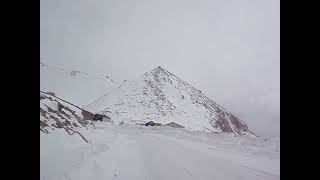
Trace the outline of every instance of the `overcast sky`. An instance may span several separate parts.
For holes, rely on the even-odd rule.
[[[41,57],[43,61],[51,65],[108,75],[118,82],[132,79],[160,65],[200,90],[220,104],[248,123],[250,129],[260,135],[272,136],[280,134],[280,6],[279,0],[41,0],[41,36]]]

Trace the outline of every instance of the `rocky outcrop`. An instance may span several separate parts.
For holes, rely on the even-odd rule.
[[[40,130],[43,132],[47,133],[55,128],[67,128],[72,130],[73,128],[78,127],[85,127],[88,123],[92,123],[91,122],[87,120],[93,120],[91,119],[85,119],[83,115],[81,114],[82,110],[75,107],[63,101],[51,94],[40,92]],[[87,112],[88,115],[91,112]]]

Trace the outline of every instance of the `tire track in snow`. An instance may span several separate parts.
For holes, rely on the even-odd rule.
[[[148,149],[150,157],[157,156],[161,157],[157,163],[162,164],[166,163],[163,161],[167,161],[167,164],[173,164],[175,165],[171,171],[179,172],[178,173],[175,178],[190,179],[208,179],[212,178],[223,179],[245,179],[243,180],[252,179],[279,179],[279,176],[274,175],[269,173],[251,168],[246,167],[240,164],[235,163],[229,160],[214,156],[212,152],[197,151],[197,149],[190,148],[190,146],[185,146],[182,141],[178,141],[174,138],[168,137],[152,133],[144,133],[144,141],[141,143],[144,148]],[[183,174],[187,174],[190,176],[187,177]],[[170,179],[174,179],[171,175]]]

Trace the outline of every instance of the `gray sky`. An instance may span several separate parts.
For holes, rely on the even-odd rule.
[[[47,64],[89,72],[103,73],[110,76],[116,81],[120,82],[126,79],[132,79],[160,65],[202,91],[214,100],[248,123],[249,127],[260,135],[280,135],[280,0],[133,0],[41,0],[41,30],[41,56]]]

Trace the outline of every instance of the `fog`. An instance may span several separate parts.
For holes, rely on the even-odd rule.
[[[262,1],[250,0],[157,0],[69,0],[65,1],[57,0],[41,0],[40,51],[41,60],[51,65],[91,72],[107,74],[117,82],[132,79],[160,65],[192,85],[248,123],[250,129],[262,136],[280,135],[280,0],[266,0]]]

